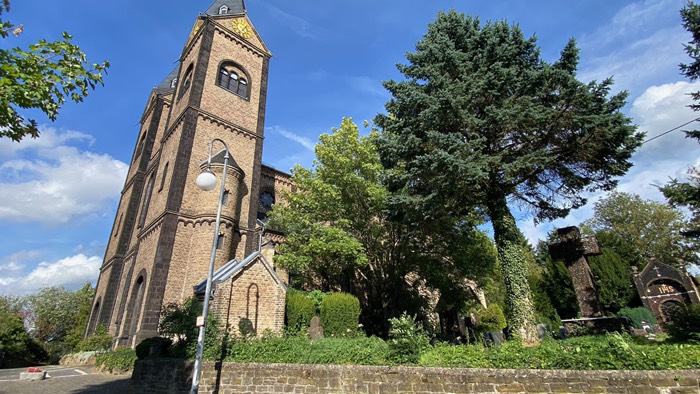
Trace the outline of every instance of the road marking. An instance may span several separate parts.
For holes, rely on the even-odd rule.
[[[88,373],[78,369],[75,369],[75,371],[83,375],[88,375]]]

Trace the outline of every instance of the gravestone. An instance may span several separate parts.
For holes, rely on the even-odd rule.
[[[323,328],[321,325],[320,319],[318,316],[314,316],[311,320],[310,322],[309,333],[310,338],[315,340],[316,339],[320,339],[324,338]]]
[[[590,267],[587,260],[587,256],[591,256],[600,255],[600,247],[595,236],[591,236],[581,237],[580,230],[575,226],[557,229],[558,237],[557,241],[549,244],[549,252],[553,259],[564,261],[571,273],[573,285],[579,307],[583,317],[594,317],[603,316],[603,310],[598,297],[598,294]]]

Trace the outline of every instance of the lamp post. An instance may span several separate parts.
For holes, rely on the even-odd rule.
[[[217,181],[216,177],[211,171],[211,165],[213,146],[215,141],[221,142],[224,146],[224,160],[219,199],[214,232],[205,293],[202,314],[202,319],[199,323],[199,331],[197,343],[197,350],[190,393],[194,394],[198,393],[202,364],[204,341],[206,330],[206,323],[208,314],[214,268],[219,232],[226,180],[229,155],[229,150],[225,142],[217,137],[211,140],[209,147],[209,155],[206,169],[197,177],[196,182],[197,187],[204,191],[208,191],[213,190],[216,186]]]

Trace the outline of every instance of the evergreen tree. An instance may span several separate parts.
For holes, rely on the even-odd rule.
[[[506,284],[509,329],[527,339],[535,339],[534,317],[525,264],[515,221],[508,203],[517,203],[541,221],[565,216],[570,210],[586,204],[581,191],[610,190],[616,185],[615,177],[623,175],[631,165],[629,159],[644,137],[620,110],[625,104],[626,92],[610,96],[612,79],[584,84],[576,79],[579,56],[574,40],[570,40],[555,63],[550,64],[541,59],[535,37],[525,38],[518,26],[502,21],[483,24],[476,18],[450,11],[440,12],[413,53],[406,54],[409,64],[397,66],[407,79],[400,81],[386,81],[385,86],[394,97],[385,105],[389,115],[378,115],[374,121],[383,131],[380,148],[385,166],[390,169],[388,185],[395,194],[391,200],[393,214],[423,225],[462,215],[473,206],[480,206],[491,222]]]
[[[692,212],[692,217],[682,234],[690,238],[700,239],[700,168],[696,166],[690,169],[688,173],[688,181],[684,182],[674,179],[660,190],[672,205],[686,207]],[[696,81],[700,75],[700,6],[692,1],[688,1],[687,5],[680,11],[684,29],[691,33],[692,39],[685,46],[685,50],[692,60],[692,63],[684,63],[680,65],[680,72],[692,81]],[[700,98],[700,91],[690,93],[695,103],[688,106],[695,111],[700,110],[700,104],[696,104]],[[700,140],[700,129],[699,130],[685,131],[687,136]]]
[[[593,274],[598,291],[600,302],[606,312],[615,314],[622,308],[630,306],[635,297],[636,291],[633,284],[629,265],[624,262],[620,255],[610,248],[602,247],[600,256],[590,256],[588,259],[591,270]]]

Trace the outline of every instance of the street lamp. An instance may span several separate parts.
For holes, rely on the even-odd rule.
[[[221,142],[224,146],[224,160],[218,207],[214,232],[205,293],[201,321],[198,322],[199,330],[196,356],[190,393],[194,394],[198,393],[202,364],[204,342],[206,327],[206,322],[208,314],[214,268],[219,232],[223,202],[224,197],[229,156],[229,150],[225,142],[217,137],[211,140],[209,147],[209,155],[206,168],[197,178],[195,183],[202,191],[212,191],[216,186],[217,180],[215,175],[211,171],[211,165],[213,146],[215,141]]]

